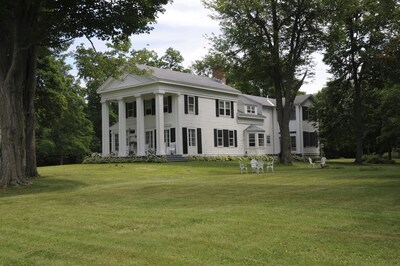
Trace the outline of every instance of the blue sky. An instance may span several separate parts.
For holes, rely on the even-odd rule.
[[[208,48],[210,47],[209,42],[206,36],[219,33],[219,26],[217,21],[212,20],[209,16],[212,13],[204,7],[200,0],[174,0],[173,3],[165,6],[166,11],[157,18],[157,24],[153,25],[154,29],[148,34],[135,35],[131,37],[132,44],[134,49],[140,49],[145,48],[156,51],[160,55],[164,54],[165,50],[170,47],[180,51],[185,60],[183,65],[187,66],[191,65],[195,60],[200,59],[207,54]],[[323,87],[329,75],[326,72],[327,66],[323,64],[321,55],[316,54],[316,65],[315,70],[316,74],[312,80],[307,80],[308,84],[304,85],[301,90],[310,93],[315,93]],[[93,40],[97,50],[105,50],[104,44],[99,41]],[[78,44],[82,42],[88,45],[87,41],[83,39],[78,39],[71,48],[75,48]]]

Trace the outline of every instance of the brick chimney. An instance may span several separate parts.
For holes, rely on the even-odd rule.
[[[226,84],[226,77],[224,72],[222,68],[220,67],[215,67],[214,69],[213,67],[212,74],[213,78],[224,84]]]

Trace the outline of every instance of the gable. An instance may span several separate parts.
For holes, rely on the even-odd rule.
[[[108,80],[107,78],[106,82],[96,91],[101,94],[102,93],[114,91],[122,89],[131,87],[135,87],[154,82],[155,80],[149,76],[140,75],[128,74],[118,79],[111,77]]]

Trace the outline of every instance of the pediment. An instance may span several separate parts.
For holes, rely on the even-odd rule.
[[[100,93],[115,91],[131,87],[135,87],[153,82],[155,81],[154,79],[148,76],[143,76],[130,74],[128,74],[119,79],[114,78],[110,78],[99,88],[97,92]]]

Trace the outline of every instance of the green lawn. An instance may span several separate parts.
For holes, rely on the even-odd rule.
[[[240,175],[237,162],[202,162],[159,164],[81,165],[46,167],[38,169],[44,178],[35,180],[31,187],[0,190],[0,265],[203,265],[395,265],[400,263],[400,165],[381,166],[377,165],[356,166],[343,161],[334,163],[328,161],[329,167],[325,169],[311,169],[308,164],[297,163],[293,166],[276,166],[275,173]]]

